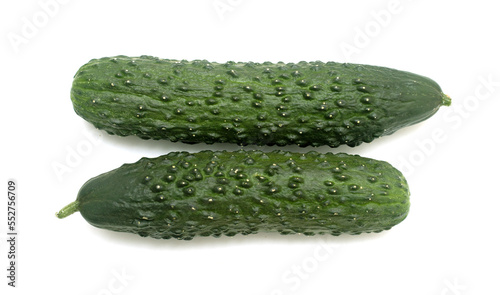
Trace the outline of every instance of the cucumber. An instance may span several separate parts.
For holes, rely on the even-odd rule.
[[[260,145],[337,146],[342,145],[355,146],[381,136],[391,134],[400,128],[420,122],[432,116],[440,107],[451,103],[450,98],[443,94],[438,84],[431,79],[407,72],[376,66],[327,62],[272,63],[238,62],[217,63],[204,60],[169,60],[147,56],[135,57],[117,56],[91,60],[80,68],[74,78],[71,91],[71,97],[75,112],[96,127],[109,133],[122,136],[135,135],[145,139],[164,139],[189,143],[215,143],[222,142]]]
[[[79,211],[85,220],[95,227],[122,232],[128,232],[160,239],[172,238],[189,240],[196,236],[246,235],[260,232],[278,232],[282,234],[293,234],[298,233],[306,235],[325,234],[338,235],[342,233],[355,234],[387,230],[404,220],[408,213],[410,204],[408,185],[403,175],[388,163],[355,155],[311,152],[301,153],[278,151],[269,152],[240,150],[233,152],[224,151],[174,152],[155,158],[143,158],[132,164],[127,164],[91,179],[82,186],[75,201],[56,214],[60,219]]]

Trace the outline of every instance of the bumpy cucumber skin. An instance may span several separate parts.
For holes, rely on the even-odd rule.
[[[71,91],[71,97],[76,113],[99,129],[122,136],[135,135],[145,139],[165,139],[190,143],[208,143],[225,142],[241,144],[318,146],[325,145],[336,147],[343,144],[355,146],[381,136],[390,134],[403,127],[417,123],[430,117],[443,105],[449,105],[449,98],[444,96],[438,84],[428,78],[407,72],[375,66],[329,62],[269,63],[237,62],[217,63],[204,60],[187,61],[161,59],[148,56],[135,57],[117,56],[92,60],[80,68],[75,75]]]
[[[387,230],[404,220],[408,213],[410,204],[408,185],[402,174],[388,163],[354,155],[310,152],[304,154],[280,151],[269,152],[255,151],[219,152],[203,151],[197,153],[175,152],[156,158],[143,158],[134,164],[127,164],[89,180],[81,187],[76,201],[81,215],[93,226],[115,231],[128,232],[160,239],[172,238],[189,240],[196,236],[228,236],[252,234],[260,231],[287,234],[301,233],[305,235],[324,234],[338,235],[342,233],[355,234]]]

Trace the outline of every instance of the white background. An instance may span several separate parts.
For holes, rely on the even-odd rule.
[[[0,5],[1,33],[1,130],[2,144],[0,218],[0,291],[4,294],[133,294],[500,294],[499,189],[498,126],[500,82],[498,30],[500,23],[494,1],[432,1],[428,0],[326,1],[201,0],[197,1],[112,1],[30,0],[26,1],[2,1]],[[74,113],[69,96],[72,76],[89,59],[120,54],[135,56],[144,54],[173,59],[207,59],[213,61],[337,61],[380,65],[417,73],[434,79],[453,100],[452,106],[444,108],[427,121],[355,148],[315,148],[319,151],[342,151],[388,161],[406,174],[411,190],[411,210],[407,219],[388,232],[355,236],[326,237],[282,236],[270,234],[214,238],[196,238],[191,241],[157,240],[99,230],[87,224],[78,213],[59,221],[53,213],[75,199],[80,186],[89,178],[145,156],[154,157],[174,150],[238,149],[231,145],[195,145],[114,137],[97,130]],[[17,288],[7,287],[7,181],[10,177],[18,181],[18,203]],[[289,147],[293,150],[314,150]]]

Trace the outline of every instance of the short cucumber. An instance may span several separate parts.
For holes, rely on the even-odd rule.
[[[250,234],[260,232],[278,232],[282,234],[359,234],[363,232],[378,232],[389,229],[404,220],[409,210],[409,189],[404,176],[396,169],[386,162],[353,155],[311,152],[299,153],[280,151],[267,152],[242,150],[237,152],[217,151],[204,151],[196,153],[174,152],[155,158],[143,158],[132,164],[127,164],[91,179],[82,186],[75,201],[56,214],[60,219],[78,211],[93,226],[109,230],[134,233],[144,236],[167,239],[172,238],[188,240],[196,236],[232,236],[238,234]]]
[[[135,135],[145,139],[165,139],[190,143],[209,143],[226,142],[238,144],[319,146],[324,145],[335,147],[343,144],[355,146],[381,136],[390,134],[401,128],[420,122],[432,116],[443,105],[449,105],[451,100],[443,94],[439,85],[431,79],[407,72],[376,66],[327,62],[272,63],[240,62],[217,63],[204,60],[169,60],[147,56],[135,57],[117,56],[91,60],[80,68],[74,78],[71,91],[71,97],[76,113],[100,129],[122,136]]]

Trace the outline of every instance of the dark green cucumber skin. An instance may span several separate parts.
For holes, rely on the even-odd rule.
[[[156,158],[143,158],[134,164],[127,164],[91,179],[82,186],[77,197],[78,211],[93,226],[114,231],[135,233],[144,236],[166,239],[172,238],[189,240],[196,236],[246,235],[260,232],[278,232],[282,234],[300,233],[305,235],[326,234],[338,235],[342,233],[355,234],[387,230],[404,220],[408,213],[410,204],[408,184],[402,174],[388,163],[354,155],[310,152],[304,154],[281,151],[266,152],[241,150],[236,152],[218,151],[204,151],[196,153],[175,152]]]
[[[168,60],[147,56],[135,57],[117,56],[92,60],[80,68],[74,78],[71,91],[71,97],[76,113],[99,129],[122,136],[135,135],[145,139],[165,139],[187,143],[228,143],[264,145],[337,146],[342,145],[355,146],[381,136],[390,134],[403,127],[417,123],[430,117],[443,105],[449,104],[449,100],[434,81],[428,78],[407,72],[376,66],[328,62],[270,63],[237,62],[217,63],[204,60],[187,61]]]

